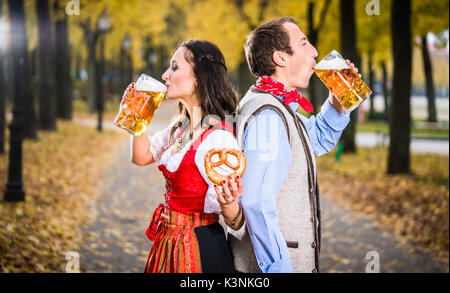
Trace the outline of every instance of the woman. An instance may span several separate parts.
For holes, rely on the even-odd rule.
[[[179,117],[165,129],[156,133],[151,137],[132,137],[132,162],[142,166],[157,162],[166,180],[165,202],[156,209],[146,233],[149,238],[154,241],[145,268],[145,272],[234,272],[231,253],[222,226],[218,223],[219,213],[223,215],[225,223],[233,229],[237,229],[242,226],[244,220],[242,210],[237,200],[242,193],[242,182],[240,177],[228,177],[228,181],[224,180],[221,187],[214,185],[209,179],[205,171],[204,160],[205,154],[212,148],[239,148],[233,134],[233,129],[223,122],[226,115],[235,112],[238,102],[229,82],[223,55],[215,45],[207,41],[192,40],[182,43],[175,53],[168,68],[162,77],[166,81],[167,91],[167,98],[179,101]],[[207,120],[213,116],[217,118]]]

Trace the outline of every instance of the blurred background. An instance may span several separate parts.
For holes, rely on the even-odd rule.
[[[322,272],[365,272],[376,269],[377,257],[367,257],[367,252],[376,251],[381,272],[448,272],[448,215],[449,185],[448,176],[449,90],[449,0],[409,1],[319,0],[315,1],[261,0],[0,0],[0,188],[3,199],[0,203],[0,272],[70,272],[79,270],[87,272],[142,272],[151,245],[144,233],[155,206],[163,199],[164,181],[156,166],[137,167],[130,163],[128,134],[113,125],[124,89],[143,72],[160,80],[179,43],[189,39],[205,39],[217,44],[224,54],[231,82],[241,98],[255,81],[246,64],[243,47],[247,34],[260,23],[282,16],[295,16],[301,29],[319,52],[317,62],[334,49],[356,64],[374,94],[351,114],[351,121],[336,148],[318,160],[320,185],[322,191],[323,239],[321,259]],[[312,103],[317,114],[329,91],[315,75],[303,93]],[[176,113],[176,104],[164,100],[151,123],[150,134],[163,128]]]

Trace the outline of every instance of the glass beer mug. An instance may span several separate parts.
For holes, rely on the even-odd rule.
[[[371,90],[357,74],[353,73],[341,55],[336,51],[334,50],[330,53],[315,66],[314,70],[317,75],[326,86],[338,99],[345,108],[350,112],[357,108],[360,104],[372,94]]]
[[[165,85],[153,78],[142,73],[141,75],[135,84],[131,84],[126,90],[123,96],[120,106],[119,112],[114,121],[114,124],[119,127],[126,130],[135,136],[142,136],[152,119],[157,108],[165,96],[167,89]]]

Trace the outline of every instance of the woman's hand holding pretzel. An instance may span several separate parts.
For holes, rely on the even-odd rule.
[[[205,156],[205,169],[209,179],[216,184],[214,186],[217,196],[217,201],[219,202],[225,222],[228,226],[235,230],[240,229],[244,222],[244,216],[242,212],[242,209],[238,201],[243,192],[242,174],[244,173],[246,166],[246,160],[244,155],[239,149],[214,149],[210,150]],[[214,167],[218,167],[224,164],[234,171],[228,175],[223,175],[214,170]],[[237,158],[237,163],[235,166],[229,162],[227,154],[231,154]],[[216,154],[219,156],[219,160],[215,162],[212,162],[212,156]]]
[[[217,199],[220,205],[224,219],[225,223],[232,229],[237,230],[241,228],[244,222],[244,216],[242,212],[242,209],[238,201],[239,197],[242,195],[243,189],[242,178],[238,175],[235,177],[228,176],[227,180],[222,180],[222,192],[219,186],[214,185],[217,195]]]
[[[218,200],[222,207],[238,199],[242,193],[243,188],[241,177],[246,167],[246,160],[244,154],[240,151],[236,149],[229,149],[226,148],[222,149],[210,149],[205,156],[205,170],[210,180],[215,183],[215,189],[218,196]],[[222,165],[225,165],[234,171],[228,175],[223,175],[217,172],[214,168]],[[234,155],[237,159],[237,163],[235,166],[228,161],[228,154]],[[215,162],[212,162],[212,156],[218,154],[219,160]],[[222,185],[222,190],[221,192],[218,185]]]
[[[243,186],[242,179],[238,174],[235,178],[230,176],[222,181],[222,192],[218,185],[214,185],[214,187],[218,197],[217,199],[222,208],[224,207],[238,200],[238,199],[242,194],[243,190]]]

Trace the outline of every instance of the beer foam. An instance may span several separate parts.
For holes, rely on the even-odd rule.
[[[316,70],[320,70],[337,69],[337,70],[348,69],[350,68],[342,57],[337,51],[334,50],[329,54],[316,65],[314,69]]]
[[[143,91],[162,92],[166,92],[167,90],[166,86],[157,80],[147,75],[143,74],[142,73],[136,83],[136,90],[139,91]]]

